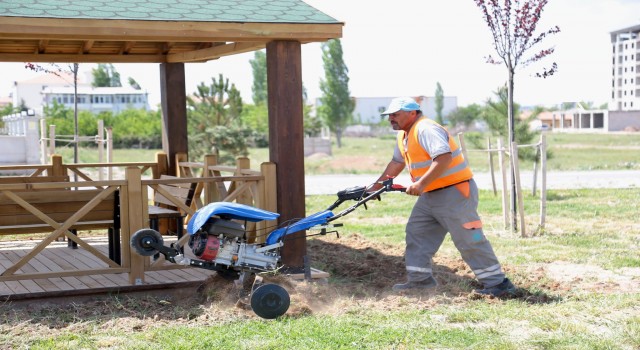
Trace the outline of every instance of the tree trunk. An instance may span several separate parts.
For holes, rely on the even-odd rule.
[[[78,148],[79,136],[78,113],[78,105],[77,101],[78,95],[78,77],[79,63],[72,63],[72,70],[74,82],[74,149],[73,147],[74,153],[74,164],[77,164],[79,161]],[[77,181],[78,174],[74,173],[74,181],[78,182]]]
[[[509,74],[508,79],[508,127],[509,145],[512,145],[515,140],[515,130],[514,107],[513,97],[514,95],[514,70],[512,67],[508,67]],[[510,192],[511,200],[510,208],[511,214],[512,228],[513,232],[517,230],[517,210],[516,193],[515,170],[514,163],[518,160],[513,158],[514,152],[510,152],[511,158],[510,166],[511,180]]]

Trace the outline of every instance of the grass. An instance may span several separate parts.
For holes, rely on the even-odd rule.
[[[522,297],[502,299],[475,298],[469,292],[473,282],[463,280],[430,294],[397,294],[371,289],[364,283],[333,277],[326,284],[311,285],[308,297],[318,302],[308,311],[300,300],[293,300],[292,307],[300,307],[299,311],[275,320],[263,320],[222,302],[226,289],[216,289],[194,303],[154,296],[133,297],[114,295],[89,303],[72,303],[68,306],[21,310],[9,304],[0,305],[0,348],[59,349],[312,349],[566,349],[576,350],[640,348],[640,229],[637,218],[640,211],[640,188],[612,189],[549,190],[546,226],[530,239],[505,231],[502,223],[500,199],[488,191],[481,191],[479,212],[484,221],[485,231],[508,275],[521,290]],[[386,255],[402,250],[404,242],[404,224],[415,199],[395,192],[369,204],[369,210],[357,210],[342,219],[341,239],[361,235],[364,242],[380,247],[376,251]],[[636,149],[640,143],[640,135],[550,135],[549,139],[554,148],[554,170],[579,170],[639,161]],[[315,164],[314,173],[327,173],[327,164],[358,152],[369,165],[389,159],[392,140],[345,139],[345,149],[336,150],[330,159],[311,159],[306,165]],[[536,197],[524,194],[527,232],[537,232],[539,203]],[[325,208],[335,200],[334,196],[323,195],[306,197],[307,212],[313,213]],[[116,154],[116,161],[153,160],[154,151],[133,150]],[[459,262],[459,254],[448,237],[436,257]],[[336,236],[322,238],[326,242],[340,244]],[[334,261],[333,270],[340,270],[344,261]],[[367,248],[353,249],[355,260],[364,255],[354,254]],[[368,260],[356,260],[353,265],[366,265]],[[450,273],[469,274],[463,269]],[[366,171],[353,165],[352,171]],[[382,269],[380,276],[390,274]],[[615,159],[605,159],[607,153]]]
[[[348,293],[333,301],[338,304],[333,311],[296,314],[269,321],[226,310],[232,315],[222,319],[214,303],[203,302],[185,305],[152,297],[132,298],[124,296],[112,296],[90,312],[81,303],[58,309],[44,309],[38,313],[23,314],[9,305],[0,306],[4,319],[0,324],[0,343],[10,348],[49,349],[153,349],[160,347],[170,349],[433,349],[637,349],[640,345],[640,293],[638,289],[626,289],[620,282],[637,280],[640,275],[640,260],[636,254],[640,244],[640,227],[636,221],[640,189],[550,190],[548,230],[533,238],[521,238],[500,228],[499,198],[488,191],[481,191],[480,214],[489,225],[486,233],[511,278],[532,298],[502,299],[475,299],[464,294],[388,295]],[[373,202],[367,210],[356,211],[343,220],[342,236],[357,234],[390,248],[402,246],[404,220],[415,198],[389,193],[381,202]],[[565,269],[577,269],[577,280],[558,284],[548,272],[541,273],[540,268],[562,262]],[[309,213],[321,210],[334,200],[333,196],[309,196],[306,201]],[[456,259],[459,255],[448,238],[437,255]],[[526,195],[529,222],[534,226],[536,198]],[[619,275],[630,269],[637,272],[633,275]],[[607,225],[592,225],[601,220]],[[598,271],[609,276],[598,277]]]
[[[628,134],[565,134],[547,133],[547,143],[551,156],[548,161],[548,171],[585,170],[640,170],[640,133]],[[305,173],[310,175],[325,174],[377,174],[381,172],[392,157],[395,139],[391,137],[373,138],[350,138],[343,138],[341,148],[337,147],[333,138],[332,156],[315,155],[305,158]],[[131,149],[132,150],[116,149],[114,153],[114,161],[119,162],[146,161],[154,161],[157,150]],[[473,149],[471,142],[467,143],[469,161],[473,170],[477,172],[489,172],[489,164],[486,152]],[[269,148],[251,148],[250,152],[251,166],[255,168],[260,164],[269,160]],[[81,148],[79,154],[80,163],[89,163],[99,161],[96,148]],[[61,147],[56,150],[67,163],[73,159],[73,149]],[[533,169],[533,162],[523,161],[520,165],[521,172]],[[486,135],[470,136],[486,140]],[[498,166],[495,156],[494,167]]]

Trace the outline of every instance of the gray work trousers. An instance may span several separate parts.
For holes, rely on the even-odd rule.
[[[469,191],[467,197],[455,186],[421,194],[414,206],[406,227],[406,248],[405,261],[409,281],[422,281],[432,276],[432,258],[438,250],[448,232],[464,260],[472,270],[478,280],[486,287],[492,287],[502,282],[505,276],[490,243],[486,238],[482,230],[479,216],[477,212],[478,200],[478,190],[475,182],[472,178],[468,184]]]

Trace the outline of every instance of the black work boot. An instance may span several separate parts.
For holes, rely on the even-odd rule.
[[[507,277],[501,283],[495,286],[477,290],[475,292],[480,294],[487,295],[491,295],[495,297],[500,297],[510,295],[514,295],[516,291],[516,288],[511,281]]]
[[[392,287],[392,291],[398,291],[414,289],[427,289],[436,287],[438,284],[436,280],[431,276],[425,280],[421,281],[408,281],[404,283],[396,284]]]

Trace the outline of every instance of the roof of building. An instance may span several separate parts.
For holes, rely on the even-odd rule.
[[[640,32],[640,25],[636,25],[634,26],[628,27],[614,31],[610,32],[611,40],[612,43],[616,41],[617,37],[621,34],[632,33],[636,33]]]
[[[80,19],[138,20],[149,21],[240,22],[309,23],[338,23],[338,21],[301,1],[291,0],[184,0],[180,1],[172,0],[79,0],[70,1],[54,0],[13,0],[9,1],[0,1],[0,12],[5,16],[26,17]]]
[[[79,86],[77,90],[77,94],[88,95],[107,95],[128,94],[145,95],[149,93],[144,90],[138,90],[128,86],[116,87],[101,87],[83,86]],[[74,87],[63,86],[65,87],[49,87],[42,90],[43,94],[74,94]]]
[[[628,27],[614,31],[610,32],[612,34],[619,34],[633,32],[639,32],[640,30],[640,24],[634,26]]]
[[[19,81],[16,83],[23,85],[23,84],[32,85],[73,85],[73,74],[62,72],[57,75],[52,73],[42,74],[35,77]]]
[[[72,0],[0,0],[0,61],[19,62],[165,63],[203,62],[225,56],[253,51],[265,48],[267,43],[278,40],[298,41],[302,43],[322,42],[342,36],[343,23],[299,0]]]

